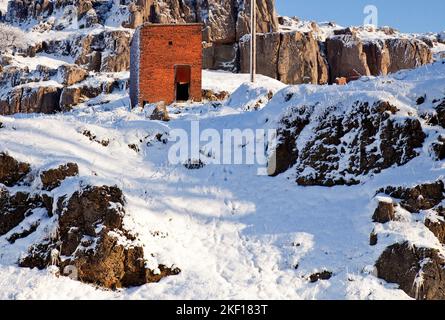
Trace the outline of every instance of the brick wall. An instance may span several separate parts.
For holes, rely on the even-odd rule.
[[[162,101],[169,103],[174,102],[176,98],[175,93],[175,65],[191,65],[191,71],[190,98],[196,101],[200,101],[202,97],[201,87],[202,87],[202,24],[189,24],[179,25],[145,25],[141,28],[139,43],[140,48],[139,75],[139,104],[146,102],[152,103]]]

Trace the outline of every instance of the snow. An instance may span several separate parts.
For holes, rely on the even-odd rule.
[[[5,13],[7,12],[8,4],[9,0],[0,0],[0,12],[4,14]]]
[[[250,74],[236,74],[228,72],[222,71],[217,71],[203,70],[203,89],[209,89],[215,92],[228,91],[226,92],[232,93],[242,85],[243,83],[250,82]],[[257,80],[256,84],[260,86],[267,87],[275,92],[285,87],[286,85],[279,81],[262,75],[257,75]]]
[[[67,62],[59,58],[53,57],[49,55],[44,54],[40,54],[35,57],[24,57],[16,55],[12,56],[13,60],[12,65],[23,68],[24,67],[28,67],[30,71],[36,70],[38,65],[46,66],[55,69],[64,64],[67,64]]]
[[[140,109],[130,110],[128,92],[122,91],[99,97],[79,106],[71,113],[48,115],[31,114],[0,117],[3,126],[0,137],[1,148],[20,160],[31,163],[34,168],[46,168],[70,161],[79,164],[80,177],[70,179],[61,186],[60,194],[77,184],[116,185],[123,190],[127,201],[124,225],[139,236],[148,260],[146,265],[155,267],[160,263],[177,266],[182,270],[180,275],[166,278],[159,283],[114,292],[103,290],[43,271],[19,269],[15,262],[31,243],[46,233],[54,221],[45,217],[36,233],[12,246],[0,236],[0,299],[304,299],[410,299],[402,290],[375,277],[372,267],[384,248],[396,242],[407,240],[416,245],[443,248],[421,222],[399,211],[407,219],[385,225],[373,224],[371,218],[376,205],[375,192],[385,185],[414,185],[420,182],[434,181],[445,176],[445,164],[431,161],[426,143],[422,155],[402,167],[389,169],[357,186],[327,188],[297,186],[287,173],[277,177],[258,176],[256,165],[207,165],[199,170],[187,170],[183,165],[169,166],[167,156],[171,141],[165,145],[155,139],[156,134],[168,135],[171,130],[180,128],[190,132],[190,121],[199,119],[201,129],[254,128],[273,127],[288,107],[315,101],[348,102],[357,99],[388,99],[401,109],[401,116],[415,115],[432,107],[432,99],[442,98],[445,87],[445,66],[441,62],[408,72],[404,71],[392,76],[357,81],[345,86],[288,86],[267,77],[261,77],[255,86],[247,83],[250,75],[203,71],[204,88],[233,93],[215,112],[208,103],[191,104],[179,109],[171,105],[172,121],[168,123],[147,120],[145,111]],[[270,91],[276,94],[260,111],[246,111],[245,105]],[[312,283],[307,279],[311,274],[323,270],[334,272],[331,280]],[[93,142],[80,133],[88,129],[100,139],[111,140],[108,148]],[[382,234],[376,247],[369,247],[369,235],[373,229]],[[424,106],[417,107],[413,101],[427,92],[428,98]],[[128,144],[137,144],[142,151],[138,154],[129,148]],[[430,141],[436,138],[440,129],[430,129]],[[287,103],[282,100],[290,93],[295,94]]]

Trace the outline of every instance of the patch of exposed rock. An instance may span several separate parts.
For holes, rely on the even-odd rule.
[[[400,205],[405,209],[413,213],[417,213],[423,210],[427,210],[432,209],[438,206],[445,198],[445,187],[443,181],[439,180],[439,181],[432,183],[422,184],[411,188],[399,187],[388,187],[380,191],[392,197],[400,200]]]
[[[275,161],[269,164],[269,174],[273,176],[284,172],[293,167],[298,184],[307,186],[318,185],[324,186],[345,185],[351,185],[359,183],[363,176],[378,173],[393,166],[400,166],[407,163],[418,155],[417,149],[421,147],[425,138],[421,125],[418,119],[408,117],[403,120],[396,120],[392,117],[398,110],[389,103],[382,101],[372,103],[356,101],[351,107],[347,108],[341,104],[327,107],[317,106],[305,106],[291,107],[280,122],[278,133],[278,141],[275,153]],[[299,137],[305,129],[304,138]],[[289,98],[285,97],[289,102],[292,97],[291,93]]]
[[[60,186],[61,184],[66,178],[71,177],[78,176],[79,172],[78,165],[74,163],[68,163],[63,165],[62,165],[55,169],[51,169],[43,172],[40,175],[41,182],[44,190],[51,191]]]
[[[0,97],[0,115],[6,115],[18,113],[40,113],[51,114],[60,111],[59,102],[61,93],[61,89],[59,86],[47,85],[44,82],[35,86],[33,85],[28,86],[26,85],[12,88],[11,90]]]
[[[24,178],[30,171],[30,165],[26,163],[20,162],[15,159],[7,154],[0,151],[0,183],[10,187],[16,184]]]

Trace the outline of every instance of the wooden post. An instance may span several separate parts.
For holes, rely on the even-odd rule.
[[[251,38],[250,45],[251,43],[250,52],[250,64],[251,82],[255,84],[256,78],[256,65],[257,67],[256,58],[256,6],[256,0],[251,0]]]

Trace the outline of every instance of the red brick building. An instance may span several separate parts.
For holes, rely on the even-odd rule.
[[[130,94],[132,106],[143,105],[147,103],[165,102],[169,104],[176,101],[185,101],[189,100],[200,101],[202,97],[202,24],[145,24],[136,31],[131,45],[130,88]]]

